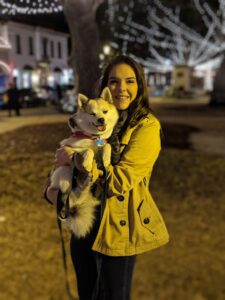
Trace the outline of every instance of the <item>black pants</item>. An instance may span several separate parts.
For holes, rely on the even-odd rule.
[[[79,298],[81,300],[91,300],[95,289],[99,271],[100,270],[100,281],[99,291],[96,296],[95,300],[130,300],[130,294],[132,277],[136,256],[113,257],[100,254],[90,250],[96,235],[92,232],[86,239],[77,239],[72,234],[71,241],[71,255],[77,278],[77,283]]]

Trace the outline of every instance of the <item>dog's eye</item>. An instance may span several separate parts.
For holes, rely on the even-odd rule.
[[[97,115],[94,113],[90,113],[90,115],[95,116]]]
[[[105,114],[107,114],[109,112],[106,110],[102,112]]]

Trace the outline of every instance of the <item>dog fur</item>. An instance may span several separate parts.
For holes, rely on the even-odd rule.
[[[72,187],[72,175],[73,173],[72,166],[61,166],[54,170],[51,176],[51,187],[59,188],[63,194],[69,195],[69,217],[65,219],[67,225],[72,232],[78,237],[85,237],[90,231],[94,223],[96,206],[100,204],[99,200],[94,197],[91,192],[91,188],[94,182],[98,178],[93,178],[92,170],[93,160],[95,159],[100,147],[102,147],[102,158],[103,166],[107,169],[111,161],[111,145],[106,143],[99,147],[96,143],[96,139],[102,141],[108,139],[112,133],[114,127],[118,120],[118,113],[116,108],[113,104],[112,96],[107,86],[101,93],[100,98],[94,99],[88,99],[84,94],[78,94],[77,103],[78,104],[76,113],[69,118],[69,126],[73,134],[74,135],[60,142],[61,147],[71,147],[75,153],[80,153],[83,157],[83,167],[87,172],[84,179],[84,173],[79,173],[77,177],[77,187],[71,191]],[[83,138],[75,134],[78,132],[84,134]]]

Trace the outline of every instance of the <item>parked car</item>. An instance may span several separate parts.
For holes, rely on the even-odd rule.
[[[152,87],[150,91],[150,96],[153,97],[162,97],[164,95],[165,87],[166,86],[161,85],[157,85],[153,87]]]
[[[19,89],[19,101],[22,108],[29,107],[33,107],[38,106],[36,102],[36,92],[29,88]]]
[[[48,94],[46,90],[42,88],[39,88],[34,90],[32,89],[22,89],[19,91],[20,95],[19,100],[22,108],[23,107],[32,107],[45,106],[47,103],[49,99],[49,98]]]
[[[35,91],[35,99],[36,103],[39,103],[37,104],[45,106],[50,102],[50,98],[48,90],[46,88],[40,87],[41,88],[37,88],[33,91]]]
[[[63,93],[63,97],[60,99],[59,103],[59,107],[60,111],[67,113],[74,113],[76,109],[76,96],[77,98],[76,91],[76,90],[73,86],[73,89],[69,89],[64,91]]]
[[[47,103],[56,104],[57,102],[57,95],[56,88],[55,88],[48,86],[42,86],[38,88],[35,91],[39,100],[42,100],[43,104],[49,104]]]

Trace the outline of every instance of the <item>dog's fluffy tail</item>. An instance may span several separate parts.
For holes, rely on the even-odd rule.
[[[96,211],[96,206],[100,204],[99,200],[95,199],[90,193],[88,197],[76,199],[76,201],[71,201],[76,204],[70,208],[70,216],[66,221],[67,225],[72,232],[73,232],[76,237],[81,238],[85,237],[91,230],[93,226],[96,216],[95,217]],[[71,197],[73,197],[73,191],[70,196]]]

